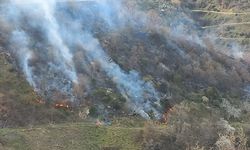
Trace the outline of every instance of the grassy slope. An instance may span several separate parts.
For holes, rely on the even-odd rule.
[[[29,129],[0,129],[0,149],[3,150],[40,150],[51,150],[49,149],[58,150],[79,150],[89,150],[107,149],[117,150],[115,149],[134,150],[141,149],[141,144],[135,142],[136,140],[136,136],[142,128],[114,127],[107,127],[103,126],[101,127],[97,127],[93,124],[89,123],[77,123],[71,124],[50,125]]]

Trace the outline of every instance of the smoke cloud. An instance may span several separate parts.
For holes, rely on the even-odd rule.
[[[91,26],[87,27],[83,26],[84,22],[88,21],[91,22],[91,20],[85,19],[90,17],[81,17],[73,20],[71,15],[69,18],[65,18],[61,20],[64,30],[64,38],[66,38],[66,41],[71,41],[70,44],[80,46],[87,56],[88,62],[95,62],[99,63],[101,67],[117,86],[122,95],[127,99],[128,105],[131,109],[145,118],[150,119],[148,112],[153,112],[155,117],[160,118],[161,116],[159,111],[160,107],[159,100],[160,100],[158,92],[156,91],[151,83],[143,81],[140,76],[139,73],[134,70],[132,70],[128,73],[121,69],[105,52],[98,40],[90,31]],[[125,19],[120,20],[122,15],[121,13],[114,17],[111,16],[113,11],[120,7],[120,3],[112,1],[114,5],[107,5],[110,4],[106,1],[97,1],[97,6],[94,6],[96,12],[104,10],[104,15],[99,16],[104,19],[106,25],[109,30],[116,30],[123,27],[121,25],[125,23]],[[81,11],[85,12],[86,10],[81,9],[75,14],[81,13]],[[70,21],[71,27],[67,26],[69,19]],[[89,24],[94,25],[94,21]],[[115,6],[115,8],[111,8],[110,6]]]
[[[124,97],[129,101],[129,105],[138,113],[144,117],[148,119],[150,118],[147,113],[148,112],[153,111],[154,115],[159,118],[160,116],[159,112],[153,107],[158,106],[159,109],[160,107],[158,94],[154,88],[149,82],[145,82],[142,80],[137,72],[133,70],[128,73],[125,73],[118,65],[111,61],[111,58],[109,58],[101,47],[97,39],[93,38],[91,34],[87,33],[84,33],[82,37],[82,46],[88,55],[89,60],[92,61],[98,61],[103,69],[107,74],[116,84],[118,88]]]
[[[87,57],[88,62],[96,62],[100,64],[101,68],[112,80],[116,84],[117,88],[127,100],[127,104],[131,109],[145,118],[150,119],[148,112],[152,111],[156,118],[160,118],[160,112],[159,95],[151,83],[143,81],[138,72],[134,70],[127,72],[125,71],[109,57],[93,33],[95,29],[93,27],[98,19],[103,23],[103,29],[109,31],[116,30],[125,26],[129,18],[124,19],[126,14],[122,11],[120,1],[100,0],[96,1],[88,7],[81,8],[71,2],[63,2],[52,0],[14,0],[6,4],[6,14],[4,14],[5,19],[12,27],[13,31],[9,42],[14,45],[13,52],[19,59],[19,63],[29,83],[38,91],[44,89],[48,91],[57,90],[67,93],[74,101],[73,88],[73,84],[78,84],[77,72],[75,68],[73,57],[76,46],[80,47]],[[67,81],[63,81],[58,78],[64,78]]]
[[[74,58],[79,47],[85,56],[83,62],[88,63],[82,65],[83,69],[88,70],[88,66],[92,62],[96,62],[106,74],[115,84],[120,93],[127,99],[128,105],[131,109],[147,119],[149,119],[149,112],[152,112],[156,118],[160,118],[161,108],[159,103],[161,94],[157,92],[151,82],[145,82],[136,70],[125,71],[117,64],[112,59],[106,52],[98,38],[96,32],[109,33],[125,28],[128,26],[137,30],[154,31],[164,36],[168,39],[174,40],[182,39],[201,46],[206,47],[202,37],[204,34],[199,31],[198,27],[192,19],[175,7],[164,10],[163,15],[169,16],[160,18],[157,13],[148,11],[144,12],[133,6],[127,6],[126,1],[116,0],[96,0],[92,1],[76,0],[69,1],[47,0],[12,0],[2,6],[3,18],[12,28],[11,35],[9,42],[12,46],[13,53],[17,56],[20,65],[29,83],[38,91],[50,91],[44,95],[50,97],[54,91],[60,91],[73,101],[76,99],[72,88],[79,83],[78,74]],[[183,49],[174,44],[169,43],[165,42],[173,47],[184,57],[188,56]],[[241,57],[242,53],[237,53],[239,50],[231,50],[237,57]]]

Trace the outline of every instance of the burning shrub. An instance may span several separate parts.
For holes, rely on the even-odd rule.
[[[67,100],[63,101],[56,101],[54,104],[54,108],[59,109],[69,110],[72,109],[72,103],[69,101],[65,101]]]

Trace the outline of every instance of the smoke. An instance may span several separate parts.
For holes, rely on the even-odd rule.
[[[160,117],[161,108],[159,103],[160,99],[160,95],[154,87],[151,82],[146,82],[141,78],[140,73],[135,70],[125,71],[117,64],[113,60],[106,52],[98,38],[98,34],[102,34],[114,32],[128,27],[145,32],[154,32],[158,33],[171,41],[185,40],[191,43],[206,47],[203,38],[204,34],[199,31],[198,27],[190,17],[175,7],[170,8],[161,13],[152,11],[145,11],[140,10],[135,6],[127,6],[126,1],[118,0],[104,0],[86,1],[82,0],[69,2],[52,0],[11,0],[11,2],[6,4],[3,16],[13,30],[9,42],[14,46],[13,51],[18,58],[22,69],[30,85],[39,91],[46,91],[46,96],[51,98],[54,91],[59,91],[65,94],[72,101],[76,100],[73,90],[74,84],[78,84],[78,74],[75,64],[75,58],[79,50],[84,53],[83,61],[84,63],[81,67],[89,73],[89,65],[93,62],[98,63],[103,71],[115,84],[120,93],[127,99],[127,103],[130,108],[145,118],[150,119],[149,112],[153,114],[156,118]],[[177,44],[166,41],[167,45],[178,51],[181,56],[188,57],[188,54]],[[239,50],[232,50],[235,56],[241,57],[242,53],[237,53]]]
[[[33,87],[39,91],[46,91],[51,93],[44,94],[48,97],[52,97],[52,92],[56,90],[64,93],[74,101],[73,87],[72,83],[77,84],[78,82],[77,72],[75,68],[73,57],[76,48],[79,46],[86,56],[87,62],[97,62],[109,78],[116,84],[117,88],[120,92],[127,100],[128,107],[145,118],[150,120],[149,112],[153,113],[156,118],[160,118],[160,113],[159,94],[150,82],[143,81],[138,72],[134,70],[127,72],[125,71],[109,57],[95,36],[95,26],[97,22],[101,22],[102,28],[102,32],[107,32],[117,30],[125,27],[129,20],[128,16],[121,7],[121,1],[105,0],[97,0],[88,7],[83,7],[72,4],[73,2],[61,2],[53,0],[13,0],[5,6],[6,12],[4,15],[5,19],[13,29],[9,43],[15,46],[13,52],[19,59],[19,63],[28,81]],[[87,70],[89,68],[83,68]]]
[[[16,46],[14,49],[16,54],[18,55],[20,64],[24,73],[26,76],[26,78],[30,85],[34,87],[35,88],[37,87],[33,79],[32,72],[32,68],[30,68],[29,63],[29,62],[32,58],[32,53],[28,48],[29,44],[29,40],[30,41],[24,31],[15,31],[14,30],[11,36],[11,43],[15,43],[18,44],[14,46]]]
[[[72,19],[72,16],[67,16],[70,18],[64,18],[61,20],[62,24],[61,25],[63,29],[63,34],[66,41],[70,41],[70,45],[77,45],[82,48],[82,49],[87,56],[88,62],[96,62],[100,65],[102,69],[112,80],[116,85],[121,94],[127,99],[128,105],[131,109],[145,118],[150,120],[149,112],[152,112],[156,118],[161,118],[160,112],[159,95],[151,83],[143,81],[140,76],[139,73],[134,70],[127,72],[121,69],[119,65],[114,62],[106,53],[100,44],[98,39],[94,37],[93,33],[89,32],[90,28],[83,25],[88,17],[84,15],[76,19]],[[117,16],[111,17],[110,14],[111,10],[115,10],[117,8],[119,8],[120,4],[115,4],[113,0],[113,5],[108,5],[107,1],[97,1],[97,5],[94,10],[98,13],[98,11],[105,10],[105,15],[102,14],[100,17],[104,19],[106,25],[109,30],[117,30],[118,28],[122,28],[122,23],[123,25],[126,19],[119,20],[121,13]],[[80,9],[76,14],[87,11],[88,10]],[[67,26],[69,19],[71,26]],[[115,6],[114,9],[110,7],[111,6]],[[91,19],[86,21],[91,22]],[[91,25],[95,24],[92,21]],[[112,18],[116,18],[115,20]]]
[[[52,91],[60,91],[66,95],[68,95],[68,99],[74,100],[72,86],[73,88],[73,84],[78,84],[78,79],[73,60],[73,56],[70,50],[64,42],[60,34],[60,31],[58,23],[55,17],[55,1],[32,0],[22,1],[18,0],[14,0],[3,6],[4,12],[4,18],[9,25],[13,29],[9,43],[14,49],[13,53],[18,57],[20,66],[23,70],[26,77],[31,86],[33,86],[36,91],[42,92],[49,98],[52,94],[51,95]],[[37,59],[43,61],[38,65],[34,66],[34,64],[28,63],[33,59]],[[50,92],[50,94],[45,94],[44,92]]]
[[[115,83],[122,94],[129,102],[130,107],[135,111],[144,117],[148,119],[150,118],[147,112],[153,111],[154,115],[155,116],[159,118],[160,116],[159,112],[154,108],[155,106],[159,108],[160,108],[159,99],[158,94],[152,85],[148,82],[144,82],[136,71],[132,70],[128,73],[126,73],[116,64],[109,58],[101,47],[97,39],[93,38],[91,34],[87,33],[83,34],[82,35],[82,46],[88,55],[89,60],[91,61],[95,61],[99,62],[102,68],[113,81]]]
[[[27,22],[29,25],[42,28],[43,31],[47,38],[49,43],[53,46],[54,51],[53,52],[55,57],[54,58],[57,63],[59,63],[58,67],[65,73],[72,82],[77,83],[77,77],[72,58],[73,57],[69,49],[64,43],[64,42],[59,34],[60,30],[59,31],[59,26],[54,15],[54,11],[55,3],[57,3],[53,0],[46,1],[42,0],[26,0],[28,1],[13,0],[7,7],[8,9],[7,16],[10,21],[14,19],[15,21],[14,27],[17,28],[22,28],[22,17],[28,17]]]
[[[55,17],[53,16],[54,12],[54,7],[55,2],[52,0],[48,2],[46,1],[40,1],[42,2],[37,4],[40,5],[42,9],[42,12],[44,12],[44,20],[46,24],[47,36],[50,43],[51,44],[52,44],[56,51],[55,54],[55,56],[57,56],[58,61],[62,62],[61,64],[62,68],[72,81],[76,83],[77,81],[77,77],[73,63],[72,58],[73,57],[69,49],[64,43],[60,35],[59,34],[59,27]]]

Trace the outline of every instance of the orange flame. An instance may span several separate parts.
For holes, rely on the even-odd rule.
[[[60,102],[56,102],[54,105],[54,108],[59,109],[70,109],[71,108],[70,104],[71,106],[70,102],[66,101],[58,101]]]

